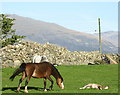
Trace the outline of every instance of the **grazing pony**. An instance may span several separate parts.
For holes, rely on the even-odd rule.
[[[24,92],[27,93],[28,93],[27,86],[29,82],[31,77],[36,78],[44,78],[44,91],[47,91],[46,86],[46,80],[47,78],[50,82],[51,80],[51,86],[49,88],[51,91],[53,87],[53,81],[51,77],[50,78],[51,74],[54,78],[55,77],[57,85],[62,89],[64,89],[63,80],[63,79],[59,72],[58,71],[51,63],[47,62],[43,62],[39,63],[22,63],[20,66],[13,74],[10,78],[12,80],[12,82],[16,75],[17,75],[21,73],[23,73],[22,77],[19,81],[19,84],[17,90],[19,92],[21,85],[22,81],[27,77],[27,79],[25,83],[25,88]]]

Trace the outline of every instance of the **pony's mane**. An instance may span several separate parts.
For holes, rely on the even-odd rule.
[[[62,80],[63,82],[63,79],[57,68],[56,69],[54,65],[50,63],[53,68],[54,71],[57,72],[57,73],[60,77]]]

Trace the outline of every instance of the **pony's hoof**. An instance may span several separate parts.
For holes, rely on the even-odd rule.
[[[20,93],[18,92],[20,91],[16,90],[17,93]]]
[[[47,89],[44,89],[44,91],[47,91]]]
[[[52,91],[52,88],[50,88],[47,90]]]
[[[25,89],[24,93],[28,93],[27,89],[26,91]]]
[[[20,90],[21,89],[17,89],[16,92],[19,92]]]

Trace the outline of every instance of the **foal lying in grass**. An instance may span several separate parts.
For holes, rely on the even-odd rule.
[[[104,86],[97,84],[92,83],[88,84],[81,88],[80,89],[92,88],[101,90],[104,89],[108,89],[108,86],[102,87]]]

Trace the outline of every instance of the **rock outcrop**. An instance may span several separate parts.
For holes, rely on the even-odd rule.
[[[0,56],[2,60],[1,59],[2,67],[14,67],[19,66],[22,62],[27,63],[32,62],[33,56],[36,54],[43,56],[43,55],[47,57],[49,62],[53,63],[51,64],[68,65],[86,65],[90,62],[92,62],[92,63],[96,60],[101,60],[101,54],[97,51],[86,52],[84,51],[76,51],[72,52],[68,50],[66,49],[68,48],[58,46],[53,44],[48,43],[44,44],[39,44],[35,42],[25,41],[21,41],[19,44],[15,45],[9,45],[5,47],[0,49]]]

